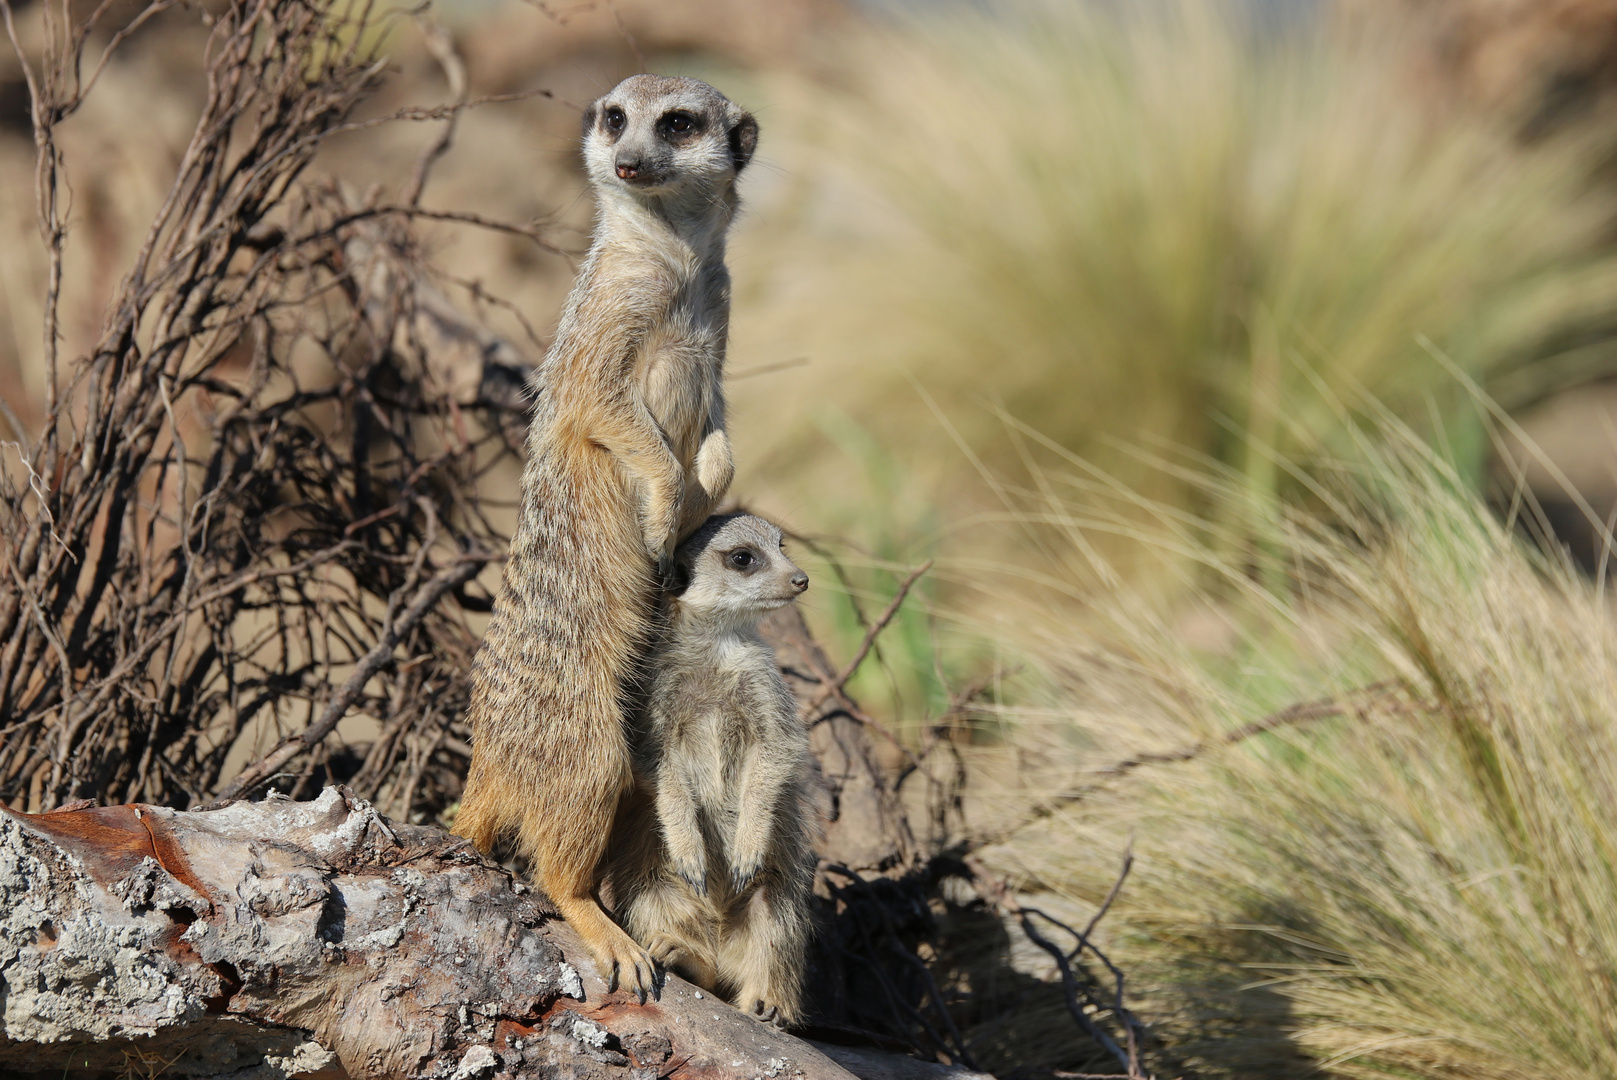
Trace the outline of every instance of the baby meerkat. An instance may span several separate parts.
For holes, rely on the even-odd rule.
[[[765,613],[790,603],[808,587],[808,577],[784,554],[780,529],[756,516],[737,514],[712,517],[677,550],[662,639],[651,655],[637,763],[649,790],[611,853],[613,893],[625,924],[660,962],[759,1017],[788,1025],[799,1018],[810,921],[807,907],[815,866],[808,734],[770,648],[759,636],[756,624]]]
[[[513,835],[540,885],[593,953],[610,987],[621,980],[643,998],[655,989],[655,964],[601,908],[598,892],[603,851],[633,777],[627,720],[634,675],[649,646],[660,580],[679,539],[705,520],[730,483],[733,462],[724,426],[722,375],[730,301],[724,238],[738,205],[734,182],[753,154],[758,128],[753,118],[710,86],[692,79],[636,75],[620,84],[584,112],[584,158],[598,209],[594,239],[566,304],[551,347],[538,371],[518,519],[493,616],[474,663],[468,715],[475,748],[455,830],[487,852],[502,835]]]

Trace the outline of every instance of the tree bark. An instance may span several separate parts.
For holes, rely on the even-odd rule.
[[[328,788],[312,803],[275,799],[192,812],[137,805],[67,810],[37,816],[0,812],[0,1071],[236,1078],[436,1077],[457,1080],[539,1077],[573,1080],[845,1080],[851,1075],[814,1046],[762,1024],[671,975],[659,999],[642,1004],[624,993],[607,993],[589,957],[544,897],[442,830],[390,822],[342,789]],[[887,1055],[882,1069],[936,1068]]]

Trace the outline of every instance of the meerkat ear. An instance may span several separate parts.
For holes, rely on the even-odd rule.
[[[597,103],[592,103],[584,109],[581,118],[581,134],[583,138],[587,139],[595,125],[598,111]]]
[[[758,140],[758,124],[751,114],[742,112],[732,125],[728,133],[728,140],[735,171],[739,174],[752,158]]]
[[[693,567],[689,562],[683,559],[676,559],[671,568],[665,584],[665,590],[669,596],[677,598],[683,595],[690,586],[693,575]]]

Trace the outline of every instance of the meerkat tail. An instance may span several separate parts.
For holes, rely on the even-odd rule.
[[[487,854],[493,849],[504,819],[499,809],[508,803],[490,790],[490,785],[481,768],[481,759],[474,759],[454,822],[452,832],[469,840],[480,852]]]

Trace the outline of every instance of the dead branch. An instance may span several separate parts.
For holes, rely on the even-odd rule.
[[[448,116],[439,137],[424,150],[418,159],[409,182],[401,193],[401,203],[413,209],[418,206],[433,164],[447,152],[452,142],[458,120],[467,97],[468,81],[465,66],[458,55],[449,32],[439,23],[423,15],[417,20],[423,32],[428,50],[443,70],[455,108]]]
[[[901,583],[897,591],[877,620],[869,627],[861,644],[853,657],[805,708],[805,712],[813,712],[826,702],[832,695],[841,693],[869,654],[877,638],[899,611],[914,583],[933,566],[933,560],[928,559],[925,563],[911,571]]]
[[[317,721],[246,769],[220,792],[220,801],[229,801],[256,787],[299,755],[311,750],[326,738],[360,695],[367,682],[390,660],[399,641],[419,624],[426,614],[446,593],[470,580],[490,557],[486,555],[479,557],[463,557],[458,563],[439,571],[419,593],[406,611],[396,620],[389,619],[381,638],[360,661]]]
[[[1092,941],[1092,933],[1116,899],[1132,867],[1132,852],[1126,852],[1118,875],[1099,908],[1081,933],[1038,909],[1022,905],[1006,881],[988,872],[977,860],[968,859],[974,890],[993,908],[1015,919],[1029,941],[1050,955],[1057,965],[1068,1010],[1077,1025],[1124,1067],[1127,1080],[1155,1080],[1140,1064],[1140,1036],[1145,1027],[1124,1005],[1124,974]],[[1114,992],[1110,1001],[1100,1001],[1090,981],[1077,978],[1073,966],[1087,949],[1105,966],[1114,979]],[[1066,952],[1042,934],[1032,920],[1036,915],[1071,935],[1077,943],[1072,950]],[[1108,1009],[1123,1029],[1124,1046],[1100,1026],[1090,1013],[1097,1015]]]

